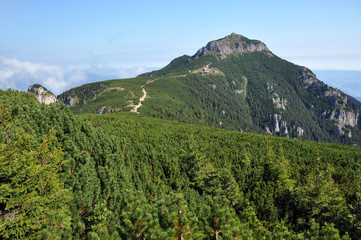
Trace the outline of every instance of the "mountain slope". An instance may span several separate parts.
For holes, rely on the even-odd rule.
[[[7,239],[218,239],[326,239],[331,236],[335,239],[361,239],[360,195],[361,177],[361,148],[325,143],[317,143],[249,133],[242,133],[151,118],[143,114],[119,113],[102,115],[90,114],[74,115],[62,104],[39,104],[31,94],[9,91],[0,91],[0,145],[2,151],[0,157],[0,239]],[[31,162],[27,168],[18,168]]]
[[[68,101],[72,99],[75,104],[71,107],[74,112],[82,112],[103,113],[115,111],[131,111],[143,95],[143,88],[147,93],[147,97],[138,110],[139,113],[155,117],[177,120],[183,122],[202,124],[222,128],[285,136],[295,138],[332,142],[340,142],[348,144],[358,144],[361,140],[361,127],[359,102],[338,90],[323,83],[307,68],[295,65],[276,56],[267,48],[265,44],[257,40],[251,40],[243,36],[232,33],[224,38],[210,42],[199,50],[192,56],[185,55],[175,59],[168,65],[161,70],[143,74],[133,79],[114,80],[85,85],[69,90],[58,97],[60,101]]]

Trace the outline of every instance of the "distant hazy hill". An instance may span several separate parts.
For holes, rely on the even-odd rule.
[[[202,124],[215,127],[283,136],[294,138],[333,142],[340,142],[348,144],[358,144],[361,140],[361,126],[359,102],[340,91],[327,85],[321,81],[308,68],[295,65],[276,56],[261,41],[249,39],[241,35],[232,33],[224,38],[209,42],[206,46],[201,48],[192,56],[185,55],[177,58],[161,70],[143,74],[133,79],[113,80],[89,84],[71,89],[58,96],[58,100],[70,104],[73,111],[77,113],[105,113],[119,111],[131,111],[154,117],[175,120],[182,122]]]

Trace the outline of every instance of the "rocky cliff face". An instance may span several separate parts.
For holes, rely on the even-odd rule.
[[[352,137],[352,133],[350,129],[345,128],[341,125],[336,125],[334,130],[334,134],[338,136],[342,136],[346,135],[349,139],[350,138]]]
[[[347,96],[343,95],[338,89],[334,89],[330,88],[329,90],[325,91],[324,95],[325,97],[330,99],[329,101],[332,106],[339,107],[345,107],[347,104],[348,100]]]
[[[56,103],[57,101],[57,99],[53,93],[52,93],[42,86],[38,84],[34,84],[34,85],[29,86],[28,91],[30,93],[35,94],[37,100],[41,103],[49,104],[52,103]]]
[[[317,92],[317,97],[320,101],[324,101],[324,106],[327,110],[322,112],[320,116],[325,119],[329,120],[334,121],[334,127],[333,134],[339,136],[346,136],[350,138],[352,137],[352,133],[350,128],[353,128],[359,126],[360,130],[360,116],[359,111],[350,109],[351,102],[350,104],[347,96],[339,90],[331,87],[325,84],[317,79],[315,74],[307,70],[307,68],[303,68],[300,77],[300,81],[305,84],[305,88],[311,91],[316,90]],[[308,106],[311,111],[313,108],[313,104]],[[327,105],[325,104],[327,101]],[[349,109],[351,110],[344,110]]]
[[[339,110],[337,111],[329,111],[331,110],[328,111],[323,113],[323,114],[327,119],[332,120],[337,120],[338,124],[343,124],[341,125],[353,127],[360,125],[359,124],[360,117],[359,114],[352,111]]]
[[[276,134],[278,133],[287,135],[288,134],[287,123],[286,121],[281,120],[281,115],[277,114],[273,114],[269,116],[268,121],[269,125],[265,127],[265,129],[266,133],[271,134]]]
[[[329,110],[321,114],[328,120],[333,120],[337,121],[334,131],[334,135],[341,136],[345,135],[351,139],[352,135],[351,129],[347,128],[348,127],[357,127],[361,129],[361,124],[360,122],[361,118],[361,114],[351,111],[340,110],[334,111]]]
[[[224,38],[219,40],[209,42],[206,46],[201,48],[197,52],[192,58],[195,59],[202,56],[208,52],[211,51],[221,54],[222,58],[225,58],[229,55],[233,53],[240,53],[260,51],[266,51],[271,57],[272,53],[269,50],[265,44],[260,41],[254,40],[250,40],[241,35],[233,33]]]

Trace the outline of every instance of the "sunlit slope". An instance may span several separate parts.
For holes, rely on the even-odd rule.
[[[293,64],[276,56],[260,41],[248,39],[240,35],[233,34],[209,43],[192,56],[185,55],[175,59],[163,69],[143,74],[136,78],[106,81],[97,83],[87,84],[68,91],[59,96],[59,100],[74,103],[71,107],[75,113],[89,113],[132,112],[160,118],[190,123],[195,123],[220,128],[282,136],[293,138],[350,144],[359,144],[361,140],[361,120],[359,102],[337,89],[323,83],[307,68]]]
[[[350,239],[360,239],[360,203],[361,149],[357,147],[292,139],[221,129],[194,124],[181,123],[129,112],[108,114],[72,114],[67,106],[55,103],[48,105],[38,103],[31,94],[9,91],[0,91],[1,147],[0,189],[1,193],[0,239],[41,238],[83,239],[92,238],[127,239],[146,238],[162,239],[173,238],[208,239],[217,237],[227,239],[239,238],[244,239],[322,239],[332,235],[334,239]]]

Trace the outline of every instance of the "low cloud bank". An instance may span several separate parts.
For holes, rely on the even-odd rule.
[[[63,67],[55,65],[50,65],[42,63],[35,63],[26,61],[22,61],[15,58],[6,58],[0,56],[0,88],[4,90],[11,88],[15,90],[26,91],[29,85],[36,83],[43,85],[57,95],[68,89],[87,83],[117,78],[127,78],[134,77],[144,72],[154,69],[150,67],[135,67],[125,68],[115,65],[105,66],[107,65],[87,67]]]

